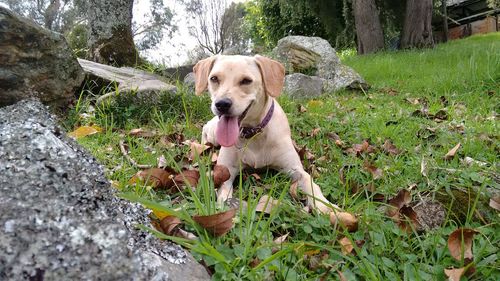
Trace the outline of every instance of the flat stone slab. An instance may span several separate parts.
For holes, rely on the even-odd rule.
[[[67,138],[45,106],[33,99],[0,109],[0,280],[206,280],[210,278],[204,267],[194,261],[191,255],[179,246],[156,238],[150,234],[136,229],[135,224],[150,225],[146,210],[139,205],[116,198],[101,166],[73,140]]]
[[[169,93],[176,92],[176,87],[163,81],[165,79],[160,76],[131,67],[121,67],[119,68],[82,59],[78,59],[78,61],[85,73],[91,77],[96,77],[105,81],[109,84],[116,83],[117,85],[116,91],[114,90],[105,94],[98,99],[98,103],[117,96],[123,94],[132,94],[136,97],[136,101],[142,103],[157,103],[162,93]]]

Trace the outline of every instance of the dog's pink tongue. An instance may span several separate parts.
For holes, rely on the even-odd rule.
[[[231,117],[223,115],[220,118],[217,125],[216,134],[217,142],[221,145],[225,147],[229,147],[234,145],[237,141],[239,134],[238,117]]]

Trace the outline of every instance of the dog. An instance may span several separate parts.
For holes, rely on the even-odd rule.
[[[233,56],[217,55],[199,61],[193,68],[195,76],[195,91],[198,96],[208,89],[211,96],[211,109],[215,117],[204,125],[202,133],[202,144],[208,143],[221,147],[217,161],[217,165],[227,166],[231,177],[221,185],[217,193],[218,202],[222,203],[233,196],[233,182],[240,170],[240,163],[245,167],[258,168],[269,167],[288,174],[292,179],[307,196],[307,202],[308,206],[323,213],[327,213],[341,209],[325,198],[318,185],[313,182],[312,178],[304,169],[298,154],[295,149],[291,137],[291,132],[287,118],[283,110],[275,99],[280,95],[284,84],[285,70],[282,64],[269,58],[258,55],[252,57],[246,56]]]

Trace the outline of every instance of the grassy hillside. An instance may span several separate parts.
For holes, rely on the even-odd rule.
[[[174,192],[152,188],[145,185],[130,186],[129,180],[138,170],[123,157],[118,144],[121,139],[128,143],[131,157],[139,163],[156,165],[158,156],[164,155],[168,166],[176,168],[182,165],[182,158],[189,155],[189,145],[175,144],[174,132],[188,139],[200,139],[201,127],[211,116],[207,97],[198,97],[180,84],[180,94],[168,98],[153,108],[132,105],[125,101],[91,110],[92,97],[82,98],[70,121],[69,129],[94,124],[103,128],[103,132],[78,139],[106,166],[110,178],[117,188],[154,209],[174,213],[186,222],[183,228],[200,237],[196,242],[158,235],[181,243],[208,267],[216,280],[339,280],[341,274],[348,280],[447,280],[443,269],[451,267],[474,266],[476,270],[464,280],[500,280],[498,256],[500,236],[499,213],[487,203],[499,189],[498,159],[499,141],[497,118],[500,83],[500,32],[442,44],[433,49],[389,52],[373,55],[347,57],[344,62],[358,71],[373,87],[365,92],[343,92],[327,94],[314,100],[291,100],[284,95],[278,100],[288,114],[294,138],[300,147],[306,146],[311,154],[304,162],[305,167],[312,173],[328,199],[359,218],[359,229],[352,233],[332,227],[328,217],[303,211],[303,202],[288,195],[290,180],[285,176],[269,171],[259,171],[258,177],[247,172],[236,183],[235,196],[248,202],[249,210],[237,212],[234,229],[220,238],[214,238],[190,220],[190,215],[213,211],[213,184],[203,173],[210,165],[211,155],[203,155],[194,168],[201,170],[201,179],[195,191]],[[390,199],[403,189],[410,190],[413,208],[417,208],[429,200],[438,201],[446,211],[445,223],[433,230],[417,231],[414,224],[397,223],[387,216],[385,210]],[[479,232],[473,239],[473,262],[457,261],[451,256],[447,246],[448,236],[459,227],[472,228]],[[280,204],[268,215],[255,212],[254,207],[264,193],[280,200]],[[128,130],[140,127],[157,133],[152,137],[127,135]],[[366,141],[376,149],[369,153],[356,145]],[[351,253],[340,243],[345,236],[354,245]],[[424,212],[430,221],[440,215],[429,207]],[[278,246],[273,239],[288,233],[286,241]],[[459,143],[460,147],[454,156],[444,156]],[[399,151],[384,146],[388,139]],[[349,153],[349,147],[358,150],[358,154]],[[162,141],[162,136],[171,136],[170,141]]]

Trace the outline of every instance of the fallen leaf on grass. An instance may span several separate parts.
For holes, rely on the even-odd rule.
[[[351,148],[347,148],[345,151],[348,153],[358,156],[365,153],[368,154],[374,153],[376,150],[374,146],[370,145],[368,141],[366,140],[365,140],[360,144],[354,144]]]
[[[149,185],[155,188],[165,188],[169,189],[174,185],[173,178],[172,180],[173,175],[172,171],[168,171],[164,169],[160,168],[152,168],[137,172],[129,181],[130,184],[134,184],[141,183]]]
[[[161,218],[160,224],[161,228],[165,234],[170,235],[172,235],[174,231],[175,228],[182,224],[181,220],[178,218],[174,216],[167,216],[162,219]]]
[[[460,279],[463,275],[465,272],[466,267],[461,267],[463,268],[458,268],[444,269],[444,272],[446,276],[447,276],[449,281],[460,281]]]
[[[481,167],[489,165],[488,164],[488,163],[476,160],[470,157],[466,157],[461,161],[465,164],[469,166],[473,165],[473,164],[477,165]]]
[[[273,243],[278,244],[278,245],[281,244],[285,241],[286,241],[287,237],[288,237],[289,233],[287,233],[285,234],[280,236],[273,240]]]
[[[371,163],[367,162],[365,162],[363,166],[365,170],[367,170],[371,174],[373,179],[376,180],[382,178],[383,172],[383,171],[375,166]]]
[[[231,230],[233,226],[233,219],[236,213],[236,209],[230,209],[230,210],[223,212],[211,215],[205,215],[207,216],[201,215],[193,216],[193,220],[208,231],[210,233],[216,237],[220,237]]]
[[[301,149],[294,141],[293,143],[294,147],[299,156],[300,159],[302,160],[306,160],[313,161],[315,158],[314,154],[305,146],[304,145]]]
[[[259,200],[258,204],[257,202],[256,211],[259,212],[263,212],[269,214],[272,212],[273,208],[277,207],[279,205],[279,201],[267,195],[263,195]]]
[[[299,113],[303,113],[307,112],[307,110],[303,105],[299,104],[297,105],[297,109]]]
[[[387,154],[395,156],[396,155],[400,154],[402,152],[390,141],[392,140],[386,139],[383,145],[383,149]]]
[[[74,139],[78,139],[87,136],[92,135],[97,133],[102,132],[102,128],[94,125],[92,126],[82,126],[78,128],[72,132],[68,133],[68,137],[70,137]]]
[[[256,257],[254,258],[250,261],[249,266],[252,268],[254,268],[259,265],[261,261]]]
[[[342,148],[344,148],[345,144],[336,133],[332,132],[328,132],[330,133],[327,133],[327,137],[334,141],[336,146]]]
[[[345,212],[331,212],[330,215],[330,220],[331,224],[335,226],[339,225],[341,227],[346,229],[350,232],[353,232],[357,230],[358,226],[358,222],[357,218],[353,215],[349,213]]]
[[[192,161],[196,159],[205,151],[210,148],[211,148],[211,146],[203,144],[201,144],[195,141],[190,141],[188,140],[183,143],[190,146],[190,150],[189,159],[190,160]]]
[[[397,195],[389,200],[389,207],[387,210],[386,214],[390,217],[396,220],[400,219],[399,218],[400,209],[411,202],[411,194],[408,190],[404,189],[403,189],[399,191]]]
[[[346,237],[344,237],[338,241],[341,247],[341,252],[345,255],[350,254],[353,250],[354,248],[352,243],[350,239]]]
[[[261,178],[257,173],[253,173],[249,176],[252,176],[256,181],[260,181],[261,179]]]
[[[129,131],[128,135],[130,136],[147,138],[151,138],[156,136],[157,135],[156,132],[152,131],[145,130],[141,128],[137,128]]]
[[[444,157],[445,160],[449,160],[453,159],[456,153],[461,146],[461,143],[459,143],[449,151],[448,152]]]
[[[422,158],[420,168],[421,168],[420,170],[421,174],[425,177],[427,177],[427,163],[424,158]]]
[[[318,127],[316,128],[315,128],[311,131],[309,135],[310,137],[314,137],[318,135],[321,130],[322,129]]]
[[[213,169],[214,186],[217,188],[221,186],[225,181],[229,180],[230,176],[230,173],[227,167],[223,165],[215,165]]]
[[[184,186],[188,185],[192,187],[196,187],[197,186],[200,175],[198,170],[184,170],[177,174],[174,178],[174,182],[175,182],[177,186]]]
[[[411,206],[403,206],[398,212],[402,215],[401,216],[397,222],[399,227],[404,231],[408,233],[410,233],[414,230],[420,229],[420,225],[417,214]]]
[[[473,256],[472,249],[473,237],[477,232],[476,230],[467,228],[459,228],[451,233],[448,239],[448,248],[452,257],[459,261],[463,260],[462,259],[462,252],[464,260],[467,259],[472,260]]]
[[[489,202],[489,206],[493,208],[498,211],[500,211],[500,196],[496,196],[492,198],[491,198]]]

